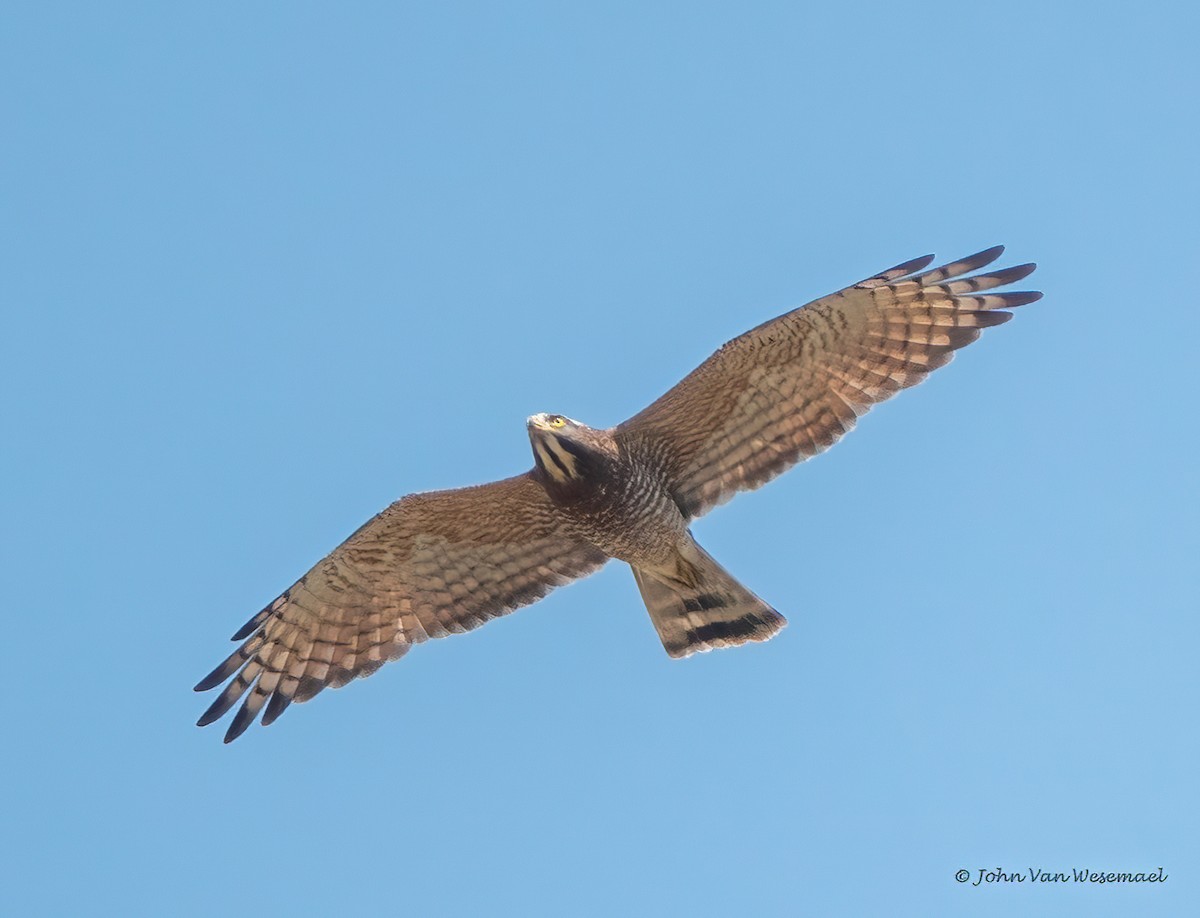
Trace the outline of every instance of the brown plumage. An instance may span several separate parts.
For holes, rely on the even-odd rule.
[[[652,405],[615,428],[599,431],[557,415],[536,415],[527,422],[536,465],[523,475],[481,486],[406,496],[363,526],[233,636],[244,644],[195,687],[203,692],[231,679],[198,724],[213,723],[245,697],[226,734],[226,743],[240,735],[266,707],[261,722],[268,725],[290,704],[372,672],[423,640],[468,630],[539,598],[557,586],[587,575],[613,557],[629,563],[663,646],[672,657],[771,638],[787,621],[735,579],[692,539],[688,523],[739,491],[754,488],[835,443],[871,406],[920,381],[988,327],[1012,318],[1004,309],[1034,302],[1039,292],[982,293],[1027,277],[1033,264],[966,277],[998,258],[999,246],[940,268],[925,271],[933,256],[916,259],[778,317],[729,342]]]

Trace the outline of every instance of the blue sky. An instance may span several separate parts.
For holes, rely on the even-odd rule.
[[[3,551],[9,608],[0,909],[9,914],[327,914],[355,910],[414,915],[1179,915],[1197,904],[1197,531],[1194,273],[1200,253],[1195,5],[1035,4],[41,4],[8,5],[0,22],[0,261]],[[370,679],[325,695],[228,747],[193,722],[208,703],[190,687],[226,653],[235,628],[373,513],[406,492],[493,480],[531,465],[523,418],[544,410],[607,426],[639,410],[725,340],[789,308],[925,251],[951,259],[1002,242],[1006,265],[1035,259],[1044,296],[923,385],[876,410],[837,448],[697,522],[696,535],[715,557],[792,620],[774,642],[675,662],[659,646],[627,568],[620,564],[470,635],[424,646]],[[958,884],[956,869],[1149,871],[1164,867],[1164,885]]]

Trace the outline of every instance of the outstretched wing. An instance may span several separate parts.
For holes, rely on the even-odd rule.
[[[977,339],[981,329],[1008,321],[1013,315],[1002,310],[1036,301],[1040,292],[979,293],[1026,278],[1036,267],[1028,264],[968,277],[964,276],[995,261],[1004,249],[998,246],[942,267],[925,271],[933,255],[907,262],[768,322],[727,343],[667,393],[619,427],[617,435],[637,444],[665,463],[671,489],[684,514],[696,518],[740,490],[756,488],[798,462],[831,447],[870,407],[923,380],[929,372],[951,361],[953,351]]]
[[[209,690],[234,677],[198,722],[201,727],[218,719],[250,691],[224,737],[228,743],[245,731],[265,705],[264,726],[275,720],[292,701],[307,701],[327,686],[339,687],[403,655],[415,642],[471,630],[489,620],[539,599],[555,587],[595,571],[608,559],[601,551],[562,532],[557,513],[540,485],[528,474],[476,487],[412,495],[397,501],[357,531],[233,636],[244,644],[195,687],[197,691]]]

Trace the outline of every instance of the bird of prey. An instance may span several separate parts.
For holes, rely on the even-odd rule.
[[[227,743],[240,736],[265,708],[261,723],[270,724],[291,704],[371,673],[424,640],[466,631],[545,596],[551,589],[592,573],[613,557],[629,564],[660,640],[671,657],[769,639],[787,624],[782,615],[736,580],[694,540],[689,523],[741,490],[752,489],[834,444],[872,406],[921,381],[987,328],[1010,320],[1008,309],[1040,299],[1038,292],[984,293],[1030,275],[1033,263],[975,274],[1001,255],[1001,245],[931,270],[932,255],[907,262],[773,319],[728,342],[659,399],[625,422],[602,431],[557,414],[536,414],[526,421],[535,465],[523,474],[479,486],[408,495],[376,515],[235,633],[241,646],[195,687],[204,692],[231,680],[197,723],[212,724],[245,697],[224,738]]]

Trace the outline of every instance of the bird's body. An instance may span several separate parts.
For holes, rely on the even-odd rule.
[[[673,656],[769,638],[786,624],[784,617],[738,583],[693,540],[686,518],[670,491],[670,474],[663,455],[654,452],[652,442],[620,428],[599,431],[562,416],[542,414],[529,419],[528,427],[535,457],[535,475],[563,517],[565,530],[611,557],[630,564],[652,620],[667,651]]]
[[[1028,276],[1033,264],[965,277],[999,257],[1001,246],[939,268],[926,270],[932,256],[898,266],[767,322],[729,342],[657,401],[619,426],[601,431],[559,415],[535,414],[527,423],[534,459],[530,472],[490,484],[404,497],[368,522],[234,635],[244,643],[195,688],[205,691],[232,679],[199,721],[208,725],[246,696],[226,735],[227,742],[241,734],[264,708],[263,724],[271,723],[289,704],[370,673],[424,640],[471,629],[599,568],[611,557],[629,564],[664,648],[673,657],[770,638],[786,624],[785,618],[739,583],[694,541],[689,523],[738,491],[756,487],[837,441],[871,406],[920,381],[986,328],[1012,318],[1000,309],[1035,301],[1040,293],[976,294]]]
[[[569,532],[595,545],[611,557],[633,564],[654,567],[668,566],[677,551],[677,544],[688,536],[688,522],[668,492],[666,471],[638,441],[626,442],[612,430],[596,430],[558,415],[538,415],[529,419],[528,426],[535,457],[535,477],[561,512]],[[557,429],[549,427],[553,421],[562,421]]]

